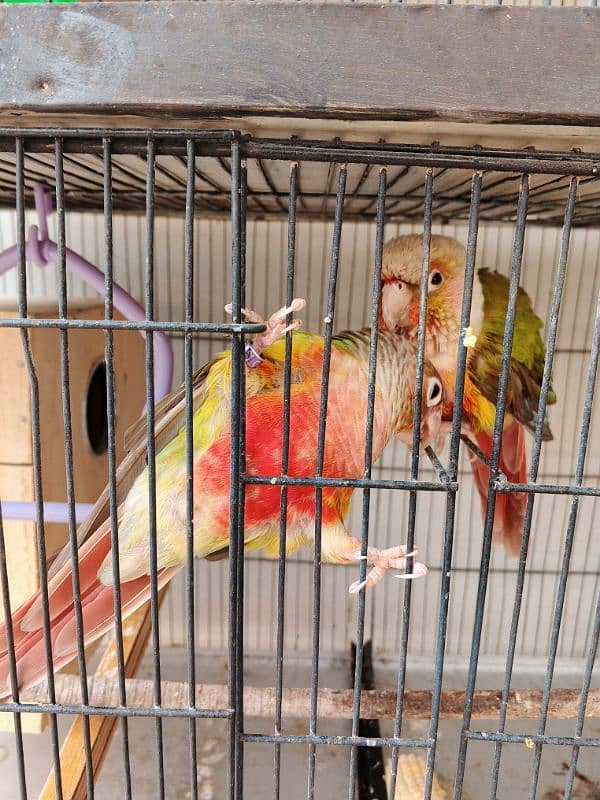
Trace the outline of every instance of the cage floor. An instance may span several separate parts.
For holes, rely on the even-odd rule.
[[[226,770],[227,734],[226,723],[216,720],[198,720],[198,799],[203,800],[220,800],[226,796]],[[153,800],[157,796],[156,741],[154,719],[129,719],[133,796],[137,800]],[[188,719],[163,721],[166,800],[185,800],[190,797]],[[320,746],[317,752],[316,799],[323,800],[347,797],[348,747]],[[520,745],[505,745],[497,800],[517,800],[528,796],[532,750]],[[247,797],[265,800],[273,796],[272,781],[273,745],[247,744],[245,750],[245,791]],[[306,797],[307,748],[303,745],[283,745],[282,750],[282,771],[281,788],[286,800],[301,800]],[[51,758],[51,741],[47,730],[43,735],[25,735],[25,748],[29,797],[37,797],[48,775]],[[540,800],[560,800],[563,796],[565,770],[562,764],[570,759],[570,748],[546,746],[544,752],[537,796]],[[471,742],[465,777],[464,800],[487,799],[492,750],[486,743]],[[119,727],[96,784],[95,800],[111,800],[123,796],[123,764]],[[443,783],[451,783],[454,776],[460,724],[459,720],[441,720],[435,772]],[[581,749],[573,799],[596,800],[600,795],[600,766],[593,747]],[[0,782],[5,800],[19,797],[13,734],[1,733],[0,738]],[[350,664],[339,658],[329,662],[324,658],[320,685],[332,688],[349,687]],[[209,683],[222,682],[226,660],[219,654],[202,656],[198,663],[198,680]],[[272,671],[263,660],[247,657],[245,679],[248,685],[272,686]],[[171,649],[164,652],[163,665],[170,679],[186,680],[186,663],[181,650]],[[310,669],[300,663],[290,664],[286,672],[286,684],[298,686],[309,686]],[[351,724],[349,720],[322,720],[318,732],[333,735],[349,735]],[[428,721],[407,720],[402,735],[421,737],[427,734]],[[267,719],[247,718],[246,731],[270,733],[273,724]],[[552,734],[568,736],[573,734],[574,720],[551,720]],[[306,734],[306,720],[292,720],[284,727],[287,734]],[[587,736],[600,736],[600,720],[589,720],[586,725]],[[152,661],[147,656],[138,674],[142,678],[152,677]],[[535,733],[537,721],[519,721],[519,731]],[[73,718],[63,716],[58,719],[61,735],[65,735]],[[392,735],[392,721],[382,721],[382,735]],[[408,685],[420,689],[418,676],[413,675]],[[479,724],[481,730],[494,730],[493,722]],[[446,688],[454,688],[453,676],[449,673]],[[375,666],[376,682],[382,674]],[[539,685],[532,676],[526,683]],[[382,683],[388,685],[387,675]]]

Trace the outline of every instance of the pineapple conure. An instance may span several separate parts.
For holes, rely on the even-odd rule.
[[[446,396],[443,412],[443,428],[447,430],[452,419],[458,345],[462,338],[468,349],[463,406],[463,431],[473,439],[489,460],[491,454],[505,321],[508,303],[509,281],[505,276],[486,268],[479,269],[474,279],[470,323],[465,331],[460,330],[466,256],[464,247],[452,237],[431,235],[426,323],[425,353],[442,378]],[[510,482],[523,483],[527,481],[527,462],[525,431],[535,432],[545,357],[545,349],[540,333],[543,323],[533,310],[531,301],[525,291],[519,288],[516,309],[499,467]],[[422,235],[404,235],[388,241],[383,247],[382,286],[379,325],[382,330],[400,333],[416,345],[419,316],[420,279],[423,253]],[[494,541],[503,543],[510,555],[517,555],[520,550],[526,502],[526,493],[497,493],[493,526]],[[489,469],[470,449],[468,453],[484,516],[487,504]],[[552,435],[546,418],[543,425],[543,441],[552,440]],[[556,395],[550,389],[547,400],[550,405],[556,402]]]
[[[193,380],[193,549],[197,558],[218,559],[228,555],[230,531],[231,351],[225,351],[195,373]],[[323,471],[324,478],[362,478],[364,472],[370,332],[358,330],[339,334],[332,341]],[[245,470],[250,476],[278,476],[282,474],[285,342],[280,338],[285,331],[288,309],[281,309],[269,320],[266,331],[255,339],[246,373]],[[164,587],[186,563],[186,463],[185,388],[181,388],[157,404],[155,421],[156,515],[158,586]],[[143,419],[130,434],[129,452],[117,471],[118,530],[122,613],[126,618],[149,598],[149,479],[146,461],[146,423]],[[289,459],[287,475],[308,479],[316,474],[324,341],[320,335],[295,330],[292,335]],[[378,338],[372,455],[374,461],[395,436],[411,444],[416,374],[415,348],[407,338],[392,332],[382,332]],[[108,488],[78,531],[81,601],[86,646],[114,627],[113,578]],[[58,670],[77,655],[70,554],[68,546],[51,567],[48,591],[54,668]],[[25,688],[46,676],[42,602],[39,591],[12,614],[19,688]],[[270,483],[246,485],[244,536],[245,549],[263,551],[267,556],[277,557],[279,550],[281,487]],[[327,485],[322,490],[322,559],[341,564],[359,563],[362,545],[345,526],[353,488]],[[287,495],[287,555],[306,545],[314,545],[316,494],[314,486],[290,484]],[[442,382],[434,367],[426,361],[423,381],[421,439],[424,446],[438,437],[444,399]],[[400,544],[384,550],[368,547],[367,561],[371,568],[364,582],[351,585],[351,593],[376,584],[388,569],[405,569],[410,552]],[[5,625],[0,626],[0,701],[10,698],[9,663]],[[411,573],[402,577],[423,577],[427,571],[425,565],[415,561]]]

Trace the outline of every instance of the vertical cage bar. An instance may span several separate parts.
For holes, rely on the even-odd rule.
[[[424,215],[423,232],[423,248],[420,281],[418,336],[416,358],[416,370],[413,421],[413,432],[410,475],[412,480],[416,480],[418,476],[420,448],[420,434],[422,410],[422,392],[425,356],[425,343],[429,268],[432,216],[433,188],[433,170],[427,169],[425,175]],[[397,702],[394,726],[394,737],[400,737],[402,728],[403,702],[406,678],[412,590],[411,581],[406,581],[404,587],[401,630],[401,640],[397,687]],[[411,490],[409,496],[408,528],[407,539],[407,552],[414,550],[414,536],[416,521],[417,491]],[[393,748],[390,778],[390,796],[394,797],[396,783],[399,748]],[[411,557],[407,561],[406,572],[412,571],[413,561]]]
[[[547,667],[542,698],[538,731],[538,735],[544,735],[547,722],[551,691],[565,600],[570,561],[576,526],[580,496],[574,496],[571,500],[568,522],[563,551],[563,555],[549,643]],[[589,438],[589,433],[600,351],[600,294],[597,305],[594,333],[591,350],[577,457],[575,480],[576,487],[582,485],[585,462]],[[542,749],[542,742],[536,742],[534,751],[528,799],[535,800],[540,768]]]
[[[81,703],[86,706],[89,704],[87,681],[80,580],[75,513],[75,493],[73,467],[73,451],[71,411],[68,331],[62,328],[59,332],[61,371],[61,392],[63,419],[66,490],[68,509],[68,532],[71,555],[72,570],[71,574],[76,634],[77,657],[80,679]],[[55,153],[55,179],[57,226],[58,313],[61,319],[66,319],[68,315],[66,256],[63,145],[62,138],[56,138],[54,143]],[[94,799],[94,780],[89,715],[82,715],[82,724],[88,800]]]
[[[239,594],[238,589],[238,569],[239,499],[241,440],[241,375],[243,368],[244,336],[234,332],[232,338],[231,397],[230,527],[229,590],[229,646],[228,650],[229,662],[229,706],[235,711],[230,723],[228,797],[232,800],[240,800],[236,784],[237,761],[241,754],[238,720],[243,713],[243,698],[238,689],[238,659],[243,658],[243,643],[239,640],[238,613]],[[231,145],[231,185],[232,267],[231,281],[232,295],[232,321],[239,324],[242,320],[241,315],[242,302],[241,229],[241,165],[239,140],[235,139]]]
[[[276,612],[277,616],[274,733],[281,734],[284,654],[284,645],[286,553],[287,514],[288,486],[281,486],[279,548],[277,582],[277,599]],[[295,271],[296,215],[298,184],[298,163],[293,163],[290,168],[288,210],[288,228],[286,284],[285,305],[289,307],[293,298]],[[282,476],[287,476],[289,461],[290,420],[291,406],[291,378],[292,332],[286,332],[284,371],[284,392],[282,446],[282,463],[281,468]],[[281,744],[274,744],[273,799],[280,800]],[[286,325],[291,324],[291,313],[286,320]]]
[[[477,245],[482,179],[481,172],[476,172],[472,179],[471,195],[460,328],[460,340],[458,345],[456,374],[448,473],[449,480],[453,482],[457,481],[460,439],[463,411],[464,386],[467,361],[467,350],[463,339],[470,319]],[[439,600],[438,624],[432,692],[432,705],[429,732],[429,738],[433,742],[428,751],[427,764],[424,788],[424,800],[430,800],[432,791],[437,742],[448,617],[454,532],[455,528],[456,492],[449,492],[447,496]]]
[[[111,554],[113,581],[113,592],[115,627],[115,643],[119,704],[126,707],[125,669],[121,603],[121,588],[119,554],[117,489],[116,480],[116,451],[114,359],[113,331],[107,327],[105,331],[105,350],[107,405],[107,444],[108,468],[109,512],[111,535]],[[103,207],[104,229],[104,263],[105,279],[104,292],[106,320],[113,320],[113,230],[112,185],[112,144],[110,139],[104,138],[102,143],[103,155]],[[128,720],[126,716],[121,716],[121,731],[125,800],[131,800],[132,794]]]
[[[468,733],[470,726],[485,608],[496,495],[495,482],[498,476],[498,470],[510,364],[514,331],[514,325],[522,261],[529,192],[529,176],[523,173],[520,183],[510,276],[508,303],[505,324],[493,436],[487,506],[485,518],[476,605],[463,718],[454,789],[454,800],[461,800],[468,741]]]
[[[186,490],[186,597],[188,680],[188,702],[191,709],[196,707],[195,691],[196,681],[195,656],[195,616],[194,599],[195,595],[193,519],[194,497],[193,465],[194,459],[193,424],[193,335],[187,332],[184,341],[185,426]],[[193,139],[187,139],[187,170],[184,243],[184,305],[186,322],[193,322],[194,300],[193,259],[195,164],[195,148]],[[197,754],[196,721],[194,717],[189,718],[190,776],[190,800],[197,800]]]
[[[593,629],[587,657],[576,723],[575,736],[579,737],[583,736],[583,730],[588,697],[600,638],[600,592],[597,599]],[[565,783],[564,800],[571,800],[580,747],[575,744],[572,749],[571,757]]]
[[[156,477],[155,428],[154,373],[153,331],[146,331],[146,389],[147,445],[148,495],[149,529],[149,555],[151,616],[154,678],[154,702],[156,706],[161,706],[161,671],[159,617],[157,537]],[[145,304],[146,320],[154,320],[154,208],[155,162],[156,147],[154,139],[150,136],[147,141],[146,210]],[[155,718],[157,753],[158,789],[158,797],[163,800],[165,796],[164,761],[162,719],[159,715]]]
[[[8,580],[6,550],[2,515],[0,502],[0,590],[2,594],[3,609],[5,624],[7,653],[11,690],[11,698],[13,703],[19,703],[18,681],[16,663],[13,628],[11,614],[10,591]],[[14,712],[13,716],[17,769],[20,796],[21,800],[27,800],[26,770],[25,763],[21,717],[20,712]]]
[[[378,332],[378,322],[381,292],[382,255],[383,249],[387,171],[383,167],[380,171],[377,200],[375,260],[372,282],[370,338],[368,380],[367,413],[365,437],[364,468],[363,476],[367,479],[371,479],[372,469],[373,437],[377,360]],[[365,614],[365,586],[359,592],[357,607],[353,710],[352,717],[352,736],[359,736],[361,689],[362,685]],[[367,563],[366,558],[368,546],[370,505],[370,489],[364,488],[363,493],[361,534],[361,560],[359,566],[359,580],[362,584],[366,577]],[[354,800],[356,788],[358,748],[352,746],[350,756],[348,799]]]
[[[565,211],[560,253],[551,305],[546,343],[546,356],[538,405],[534,443],[532,451],[528,480],[533,483],[537,480],[541,452],[543,431],[558,329],[558,323],[565,280],[571,231],[577,191],[577,178],[572,178]],[[522,544],[519,558],[512,617],[507,646],[507,653],[504,678],[497,731],[503,734],[505,730],[508,702],[514,662],[524,587],[527,555],[532,522],[535,493],[530,493],[527,497]],[[490,800],[495,800],[499,778],[502,749],[502,742],[498,741],[495,746],[495,751],[490,786]]]
[[[245,379],[245,364],[243,360],[240,371],[239,402],[239,441],[240,480],[238,486],[237,574],[238,603],[236,617],[236,636],[238,643],[236,667],[236,692],[240,702],[240,712],[235,718],[237,747],[236,752],[236,800],[242,800],[244,788],[243,781],[244,747],[243,739],[244,727],[243,704],[244,626],[244,572],[245,568],[244,549],[245,485],[242,477],[245,473],[245,412],[246,402]],[[245,302],[246,276],[246,211],[247,169],[246,160],[241,160],[240,165],[240,227],[239,231],[240,249],[239,274],[240,290],[240,301],[243,308]],[[242,352],[245,350],[245,336],[241,335]]]
[[[336,200],[326,315],[324,323],[324,341],[322,378],[317,445],[316,477],[322,477],[323,472],[330,362],[340,249],[347,171],[346,165],[342,165],[339,170],[338,185]],[[315,487],[315,528],[312,617],[311,693],[310,700],[309,735],[317,735],[317,713],[319,665],[321,595],[321,545],[322,523],[322,487]],[[311,743],[309,747],[307,785],[307,800],[314,800],[316,756],[316,745]]]
[[[49,702],[53,705],[56,701],[49,607],[42,483],[39,384],[27,329],[20,329],[25,360],[29,379],[32,420],[32,439],[33,473],[35,497],[35,517],[41,600]],[[21,318],[28,317],[25,236],[24,173],[24,144],[22,136],[17,136],[15,141],[16,151],[16,204],[17,226],[18,282],[18,304],[19,314]],[[54,712],[50,717],[51,746],[54,769],[56,796],[59,800],[63,798],[61,767],[60,762],[57,716]]]

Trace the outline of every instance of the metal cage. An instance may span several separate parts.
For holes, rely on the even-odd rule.
[[[165,778],[163,723],[173,717],[187,722],[190,797],[198,797],[197,724],[203,718],[222,719],[228,728],[226,797],[240,799],[244,790],[244,763],[256,747],[272,747],[274,776],[265,780],[264,796],[279,797],[288,791],[281,765],[287,747],[303,745],[307,753],[305,797],[319,797],[315,771],[320,746],[328,745],[348,752],[347,793],[355,798],[358,758],[363,748],[384,748],[392,754],[390,797],[394,797],[398,755],[411,747],[427,756],[424,798],[431,799],[440,718],[463,717],[454,778],[454,800],[462,796],[469,746],[482,742],[493,755],[489,783],[478,796],[496,797],[509,745],[522,744],[531,750],[529,798],[536,798],[542,753],[560,746],[569,748],[564,797],[572,798],[580,749],[600,746],[600,738],[584,734],[585,717],[597,712],[598,695],[591,687],[600,627],[600,594],[589,621],[588,653],[580,690],[553,690],[553,678],[579,508],[584,497],[598,497],[600,489],[584,479],[600,347],[600,304],[596,308],[574,474],[557,483],[538,483],[543,424],[538,423],[527,484],[509,484],[498,469],[517,296],[527,221],[562,221],[561,249],[555,266],[546,334],[547,355],[540,405],[544,411],[552,370],[572,227],[597,219],[597,174],[600,158],[594,155],[322,141],[266,140],[229,131],[70,129],[0,130],[1,200],[16,209],[18,255],[18,317],[0,321],[0,325],[20,330],[30,383],[37,542],[42,593],[47,590],[38,383],[28,340],[33,329],[51,327],[60,330],[62,418],[64,441],[74,593],[78,594],[75,507],[78,477],[73,474],[69,363],[69,330],[98,329],[105,334],[110,506],[113,546],[117,543],[113,333],[122,330],[144,332],[152,592],[147,634],[151,629],[153,681],[135,680],[128,669],[118,584],[115,588],[115,677],[92,677],[84,652],[81,612],[77,613],[79,678],[53,674],[48,611],[45,617],[48,683],[20,696],[12,660],[13,698],[0,711],[13,714],[21,798],[28,797],[22,726],[23,714],[49,713],[56,797],[67,796],[61,778],[58,715],[81,718],[86,796],[94,797],[94,776],[98,766],[96,721],[120,721],[123,762],[123,797],[133,797],[128,732],[133,717],[155,719],[157,795],[171,797]],[[459,475],[460,430],[466,349],[460,348],[451,439],[448,455],[427,451],[434,475],[424,480],[418,440],[422,408],[417,399],[410,471],[406,479],[378,479],[370,470],[383,227],[395,215],[421,219],[425,242],[421,285],[427,285],[428,241],[435,220],[451,217],[468,219],[467,264],[461,327],[468,325],[480,219],[488,215],[514,224],[509,303],[504,334],[487,512],[483,526],[475,613],[465,691],[443,692],[445,646],[451,593],[458,591],[453,565],[456,499],[464,480]],[[271,208],[287,218],[286,304],[294,295],[297,219],[304,214],[333,218],[323,329],[325,344],[320,419],[327,408],[329,355],[336,319],[340,241],[346,213],[369,217],[376,230],[370,298],[371,352],[363,479],[322,478],[325,425],[320,424],[318,470],[310,480],[288,477],[286,450],[282,475],[249,475],[244,468],[244,346],[246,337],[262,328],[242,322],[246,282],[246,220]],[[319,679],[320,623],[322,612],[320,509],[323,487],[345,485],[362,491],[362,551],[369,541],[370,500],[373,490],[408,493],[407,545],[413,546],[417,505],[436,492],[444,497],[433,682],[428,692],[410,692],[406,684],[409,632],[416,622],[410,583],[405,588],[395,624],[399,630],[395,692],[361,689],[366,610],[371,599],[361,592],[356,608],[354,639],[357,643],[353,689],[339,693],[323,687]],[[231,555],[228,568],[227,687],[199,685],[195,659],[195,577],[192,555],[192,403],[193,341],[196,336],[228,336],[232,349]],[[249,484],[270,483],[281,487],[281,548],[285,538],[287,487],[305,482],[315,487],[316,516],[313,567],[311,682],[307,689],[285,690],[286,562],[281,549],[277,567],[276,646],[273,690],[244,686],[244,492]],[[158,331],[183,336],[187,442],[187,554],[186,581],[187,680],[181,684],[162,683],[156,563],[155,411],[153,335]],[[555,495],[568,495],[570,504],[548,640],[546,675],[542,691],[511,691],[511,680],[528,566],[526,556],[535,508]],[[497,493],[518,492],[529,495],[508,634],[503,684],[494,691],[477,690],[478,662],[485,618],[494,507]],[[103,210],[104,320],[70,319],[65,261],[67,208],[89,205]],[[57,214],[59,316],[55,320],[29,317],[25,245],[25,213],[40,174],[54,188]],[[198,321],[194,307],[194,224],[198,213],[217,213],[230,219],[232,322]],[[113,209],[145,210],[144,322],[113,319]],[[155,214],[164,210],[185,215],[184,272],[186,309],[183,319],[163,320],[156,317],[154,246]],[[380,716],[394,718],[392,736],[361,735],[361,720]],[[11,618],[4,536],[0,526],[0,576],[5,618]],[[328,716],[351,718],[350,735],[323,734],[323,722]],[[563,714],[575,717],[572,736],[548,733],[550,717]],[[304,191],[304,172],[317,163],[327,183],[319,192]],[[428,720],[426,736],[404,735],[403,723],[410,715]],[[424,323],[420,327],[417,361],[417,387],[423,381]],[[289,713],[308,720],[304,733],[292,733],[285,723]],[[247,717],[267,716],[272,731],[259,733]],[[537,719],[536,733],[518,727],[521,718]],[[474,723],[479,717],[494,719],[493,731]],[[424,320],[428,293],[421,293],[420,319]],[[282,425],[289,430],[289,404]],[[408,179],[413,189],[397,189]],[[289,377],[283,390],[289,402]],[[167,157],[179,172],[165,166]],[[364,560],[357,571],[365,577]]]

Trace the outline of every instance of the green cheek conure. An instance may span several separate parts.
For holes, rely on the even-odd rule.
[[[221,558],[227,556],[230,532],[231,352],[226,350],[196,373],[193,380],[193,541],[196,558]],[[362,478],[364,471],[370,332],[356,331],[338,334],[332,340],[323,476],[334,478]],[[158,584],[162,588],[186,563],[186,536],[185,391],[183,387],[157,404],[155,431],[156,453],[156,508]],[[246,473],[255,476],[282,475],[284,342],[286,308],[269,319],[267,331],[255,339],[253,362],[246,369]],[[118,523],[122,613],[127,617],[149,598],[149,483],[146,462],[146,422],[142,419],[131,434],[129,453],[117,471]],[[297,330],[292,336],[290,426],[288,476],[309,478],[316,475],[324,338]],[[382,332],[378,341],[372,458],[377,459],[394,435],[411,444],[416,365],[414,345],[398,334]],[[114,623],[112,558],[107,489],[78,533],[82,612],[86,646],[112,628]],[[72,660],[77,654],[69,548],[52,565],[49,582],[49,613],[55,670]],[[249,483],[246,487],[244,545],[276,558],[279,549],[281,486]],[[42,624],[42,604],[39,592],[12,614],[19,686],[23,688],[44,678],[46,668]],[[345,565],[360,560],[360,541],[349,533],[345,524],[353,488],[324,486],[322,493],[322,558]],[[315,542],[315,487],[291,484],[288,489],[286,552]],[[426,361],[423,386],[422,444],[433,442],[439,433],[443,400],[443,385],[433,366]],[[367,560],[372,567],[364,584],[375,585],[389,568],[402,569],[406,566],[407,548],[398,546],[383,550],[368,548]],[[9,667],[5,626],[0,626],[0,700],[10,697]],[[426,566],[416,562],[411,577],[426,575]],[[358,582],[351,586],[352,593],[363,588]]]
[[[461,333],[460,327],[466,255],[464,247],[452,237],[432,235],[430,250],[425,352],[442,378],[447,399],[443,412],[443,421],[451,422],[458,345],[462,334],[468,347],[463,406],[463,430],[475,439],[480,449],[489,459],[491,451],[509,285],[508,278],[488,269],[480,269],[475,276],[469,330]],[[519,288],[506,401],[506,409],[499,467],[510,482],[522,483],[527,481],[527,464],[524,429],[535,430],[546,351],[540,333],[543,323],[534,312],[528,295]],[[423,247],[422,235],[406,235],[389,241],[384,245],[382,271],[382,294],[379,323],[381,329],[400,333],[416,344],[419,313],[419,292]],[[495,541],[502,541],[510,554],[517,555],[520,550],[526,500],[525,493],[497,493],[493,531]],[[487,503],[489,471],[485,464],[469,450],[469,456],[484,515]],[[553,439],[546,419],[544,420],[543,440]],[[556,395],[550,390],[547,403],[556,403]]]

